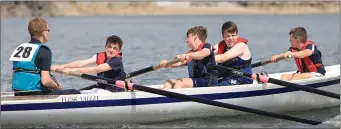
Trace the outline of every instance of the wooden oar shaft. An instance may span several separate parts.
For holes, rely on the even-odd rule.
[[[306,86],[293,83],[276,79],[267,77],[269,79],[267,80],[270,84],[271,83],[283,86],[294,88],[304,91],[317,94],[334,98],[339,99],[340,99],[340,95],[335,93],[330,92]],[[232,68],[221,66],[216,65],[212,67],[215,68],[226,71],[228,71],[232,72],[234,74],[247,77],[254,79],[255,79],[256,75],[254,74],[246,73]],[[260,75],[258,76],[262,76],[264,75]]]
[[[263,61],[257,62],[252,64],[251,67],[254,68],[264,65],[271,63],[271,60],[265,60],[267,61]]]
[[[166,65],[170,65],[180,62],[180,60],[178,59],[174,59],[172,60],[167,62]],[[161,66],[159,65],[157,65],[152,67],[154,68],[152,69],[156,70],[161,68]]]
[[[304,119],[295,117],[278,114],[264,111],[235,105],[230,104],[217,101],[210,100],[203,98],[177,93],[164,90],[158,89],[153,88],[135,84],[129,85],[129,89],[135,89],[141,91],[143,91],[160,95],[165,95],[163,96],[171,97],[184,100],[196,102],[209,105],[216,106],[224,108],[232,109],[245,112],[268,116],[271,117],[279,118],[287,120],[299,122],[314,125],[321,124],[322,122]],[[106,78],[90,75],[86,74],[82,74],[79,76],[79,74],[74,73],[70,72],[69,75],[80,77],[84,78],[85,79],[95,81],[99,83],[107,84],[115,86],[117,84],[117,80],[114,80]],[[64,72],[58,71],[59,72],[63,73]],[[122,86],[117,86],[120,87]]]
[[[271,59],[267,60],[258,62],[252,64],[251,67],[254,68],[265,65],[271,63]],[[293,57],[291,55],[286,58],[282,57],[277,58],[277,61],[283,60],[289,58]]]
[[[128,74],[126,74],[126,79],[133,77],[149,72],[157,70],[161,68],[161,66],[159,65],[155,65],[157,66],[152,66],[136,71],[132,72]],[[169,61],[165,64],[167,65],[171,65],[179,62],[181,60],[175,59],[170,61]]]
[[[141,74],[149,72],[154,70],[153,67],[154,66],[149,66],[151,67],[144,68],[140,70],[136,71],[126,74],[126,78],[125,76],[126,79],[137,76]]]

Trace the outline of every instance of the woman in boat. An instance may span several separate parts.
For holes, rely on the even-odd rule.
[[[97,76],[108,78],[115,80],[125,80],[126,73],[124,72],[124,68],[122,60],[122,50],[123,42],[119,36],[114,35],[107,37],[105,47],[104,46],[105,50],[106,51],[97,53],[93,56],[87,59],[74,61],[70,63],[52,66],[52,70],[60,69],[62,70],[63,68],[63,72],[67,74],[71,71],[83,73],[97,73]],[[118,92],[125,91],[125,89],[109,85],[99,83],[82,89],[80,90],[88,90],[94,88],[99,88],[107,90],[113,92]],[[91,67],[82,67],[84,66],[92,63],[96,63],[97,66]]]
[[[285,74],[281,75],[281,80],[294,80],[305,79],[315,77],[320,77],[325,75],[326,71],[322,62],[322,56],[321,52],[317,49],[317,44],[307,39],[307,31],[302,27],[298,27],[291,29],[289,33],[291,45],[287,52],[272,56],[271,61],[273,62],[277,62],[278,57],[283,57],[287,58],[290,54],[294,58],[298,71],[295,73],[289,74]]]
[[[252,58],[251,57],[251,53],[247,45],[248,40],[244,38],[239,37],[238,33],[238,29],[237,25],[233,22],[231,21],[226,21],[222,26],[221,31],[223,39],[223,40],[214,46],[215,50],[214,52],[216,55],[215,54],[215,59],[217,63],[217,65],[234,68],[243,72],[252,74],[251,62]],[[239,84],[252,84],[253,80],[252,79],[236,75],[232,73],[225,72],[219,71],[218,84],[218,86],[241,85]]]
[[[217,70],[208,69],[208,66],[216,64],[214,56],[213,47],[208,43],[206,43],[207,34],[207,30],[205,27],[201,26],[196,26],[192,28],[190,28],[187,32],[187,40],[186,40],[188,47],[192,49],[193,51],[194,52],[189,52],[185,54],[177,55],[176,58],[181,60],[181,62],[167,66],[166,65],[167,61],[165,60],[160,61],[160,66],[166,68],[173,68],[177,67],[182,66],[189,62],[188,58],[189,59],[191,59],[193,71],[189,75],[193,77],[186,78],[167,80],[164,85],[163,89],[187,88],[198,87],[202,87],[213,86],[217,84],[217,74],[218,74]]]
[[[46,91],[62,89],[62,86],[57,83],[54,79],[50,73],[50,68],[52,60],[52,53],[48,46],[45,45],[49,39],[49,34],[50,30],[48,24],[46,20],[42,18],[34,18],[29,21],[28,29],[31,39],[28,43],[23,43],[18,46],[13,52],[10,57],[10,61],[13,61],[13,71],[12,88],[15,92],[22,91]]]

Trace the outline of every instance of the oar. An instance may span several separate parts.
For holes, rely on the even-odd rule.
[[[149,72],[157,70],[161,68],[161,66],[159,65],[155,65],[157,66],[152,66],[144,68],[140,70],[132,72],[128,74],[126,74],[126,79],[133,77]],[[168,65],[174,64],[179,62],[181,61],[179,59],[175,59],[170,61],[169,61],[165,64]]]
[[[143,74],[153,71],[160,69],[161,67],[160,65],[156,65],[154,66],[150,66],[136,71],[126,74],[125,79],[127,79]],[[169,61],[165,64],[168,65],[174,64],[179,62],[181,60],[175,59],[170,61]],[[91,89],[95,86],[92,85],[90,86],[89,86],[79,89],[80,90],[86,90]]]
[[[131,83],[125,85],[123,81],[119,81],[101,77],[99,77],[91,75],[84,74],[72,72],[71,72],[67,74],[69,75],[76,76],[85,79],[98,82],[99,83],[107,84],[115,86],[122,88],[126,86],[127,86],[128,89],[133,90],[138,90],[169,97],[171,97],[184,100],[196,102],[209,105],[221,107],[251,113],[268,116],[271,117],[279,118],[292,121],[315,125],[321,124],[322,122],[294,117],[280,114],[273,113],[255,109],[245,107],[241,106],[224,103],[217,101],[210,100],[203,98],[191,96],[174,92],[172,92],[165,90],[157,89],[145,86],[135,84]],[[56,70],[58,71],[56,72],[62,73],[64,72]]]
[[[254,68],[265,65],[271,63],[271,59],[263,61],[261,61],[257,62],[252,64],[251,67]],[[281,60],[286,59],[286,57],[285,59],[282,55],[281,57],[277,58],[277,61]],[[292,58],[292,57],[290,54],[287,58]]]
[[[263,82],[267,83],[267,82],[283,86],[294,88],[308,92],[317,94],[334,98],[339,99],[340,99],[340,94],[338,94],[322,90],[313,88],[311,87],[306,86],[293,83],[276,79],[268,77],[268,76],[259,75],[259,76]],[[224,71],[229,71],[236,75],[243,76],[251,78],[255,80],[257,75],[255,74],[246,73],[232,68],[216,65],[212,66],[211,67],[211,68],[215,68]]]

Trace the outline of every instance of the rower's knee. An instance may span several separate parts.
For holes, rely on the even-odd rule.
[[[181,78],[183,79],[178,79],[175,84],[174,86],[174,90],[176,88],[192,88],[193,87],[193,83],[191,78]]]
[[[173,88],[175,89],[179,88],[183,88],[184,82],[185,81],[181,78],[179,79],[177,79],[175,83]]]
[[[165,83],[163,88],[161,89],[172,89],[172,88],[175,84],[174,80],[167,80]]]
[[[176,81],[173,88],[175,89],[180,88],[182,88],[182,82],[180,80],[176,80]]]
[[[291,76],[294,76],[292,74],[283,74],[281,75],[280,80],[287,81],[290,80],[290,78]],[[289,76],[290,76],[290,77]]]

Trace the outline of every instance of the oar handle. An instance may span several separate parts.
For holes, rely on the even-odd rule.
[[[180,62],[180,60],[178,59],[174,59],[172,60],[167,62],[166,65],[170,65]],[[157,66],[153,66],[153,70],[157,70],[161,68],[161,66],[159,65],[155,65]]]
[[[253,68],[254,68],[268,64],[272,62],[271,59],[269,60],[262,61],[255,63],[254,63],[250,66]],[[283,56],[282,56],[278,58],[277,57],[277,61],[282,60],[289,58],[292,58],[292,55],[287,56],[286,58]]]

